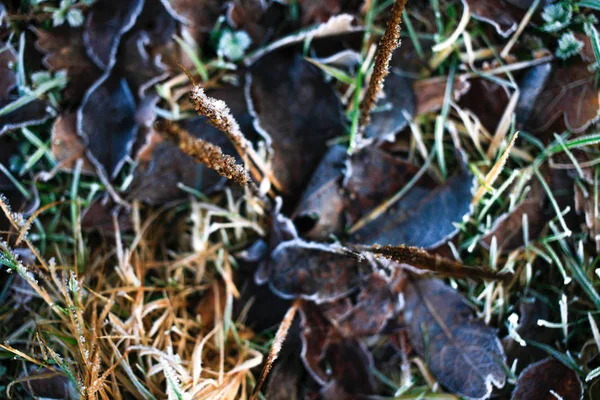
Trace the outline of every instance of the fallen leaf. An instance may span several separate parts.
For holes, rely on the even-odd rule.
[[[138,129],[138,125],[135,120],[136,108],[136,103],[130,88],[125,79],[114,73],[109,73],[96,82],[87,92],[77,115],[78,133],[83,139],[86,146],[88,156],[95,166],[105,171],[109,177],[115,177],[120,170],[131,151]]]
[[[516,6],[510,1],[506,0],[463,0],[463,4],[469,7],[470,11],[474,18],[483,22],[491,24],[500,36],[507,37],[516,30],[519,23],[527,10]]]
[[[592,242],[595,242],[597,251],[600,251],[600,219],[597,213],[597,210],[594,199],[593,188],[588,189],[588,191],[585,191],[576,184],[574,185],[575,199],[575,209],[578,215],[584,215],[584,222],[583,227],[585,232],[586,230]]]
[[[331,147],[315,171],[301,197],[292,218],[303,237],[312,240],[328,240],[331,235],[338,235],[343,233],[344,223],[343,212],[345,203],[341,185],[344,165],[347,155],[346,148],[340,145],[336,145]]]
[[[481,78],[469,79],[470,88],[460,99],[459,106],[469,110],[476,116],[489,133],[493,135],[509,102],[510,96],[507,88],[489,80]]]
[[[414,81],[413,86],[413,91],[416,97],[416,108],[414,112],[415,117],[428,113],[438,111],[441,109],[444,101],[446,88],[448,80],[448,77],[435,77],[433,78],[424,79]],[[456,103],[470,88],[470,84],[468,80],[464,79],[456,78],[453,84],[453,99]]]
[[[87,53],[91,60],[102,70],[109,70],[114,65],[119,44],[123,35],[132,28],[136,20],[142,11],[144,4],[144,0],[123,1],[119,0],[107,0],[102,2],[96,3],[92,6],[87,17],[83,37]]]
[[[298,4],[300,8],[300,12],[302,25],[307,25],[315,23],[323,23],[333,16],[338,15],[341,11],[341,4],[343,0],[298,0]]]
[[[77,118],[76,114],[67,112],[57,118],[54,123],[52,130],[51,149],[53,155],[60,166],[61,170],[72,171],[75,167],[76,162],[80,159],[84,159],[82,167],[82,171],[90,174],[94,174],[94,167],[85,155],[85,147],[83,141],[77,134]]]
[[[36,99],[12,111],[0,116],[0,135],[8,131],[32,125],[38,125],[43,123],[53,116],[54,111],[47,101]],[[17,97],[11,97],[8,100],[0,101],[0,109],[18,99]]]
[[[301,308],[299,309],[301,317],[301,334],[302,346],[301,359],[306,369],[315,381],[317,381],[320,385],[324,385],[328,378],[328,375],[321,364],[324,358],[328,338],[331,327],[330,323],[323,314],[319,306],[312,302],[303,302]]]
[[[273,167],[274,175],[282,185],[286,195],[290,198],[298,198],[299,192],[304,188],[327,149],[326,141],[343,134],[342,115],[341,104],[332,88],[323,81],[323,76],[319,69],[304,59],[295,48],[286,48],[266,55],[259,59],[251,68],[248,80],[249,88],[249,108],[256,119],[254,125],[261,135],[266,136],[274,152]]]
[[[515,389],[512,394],[511,400],[528,400],[532,399],[541,400],[554,400],[558,398],[565,400],[582,400],[584,393],[584,387],[577,373],[554,358],[550,357],[529,366],[522,372],[517,381]]]
[[[237,30],[242,30],[248,33],[251,38],[253,43],[260,43],[264,37],[268,28],[260,23],[268,7],[264,0],[234,0],[229,3],[227,10],[227,18],[230,25]]]
[[[220,14],[221,2],[218,0],[204,0],[200,1],[194,0],[175,0],[168,2],[180,21],[183,22],[182,28],[190,37],[194,39],[197,44],[202,44],[213,28]]]
[[[50,399],[55,399],[74,400],[80,398],[78,391],[74,384],[65,374],[45,368],[37,369],[33,367],[26,376],[18,378],[20,382],[29,394],[36,397],[40,397]]]
[[[464,160],[458,171],[443,184],[432,187],[432,180],[424,176],[410,189],[406,195],[387,208],[384,212],[355,232],[350,239],[353,243],[372,244],[378,243],[396,245],[403,244],[431,249],[440,246],[457,233],[459,229],[453,224],[462,222],[472,211],[471,201],[476,183],[475,177],[468,169]],[[416,168],[400,161],[398,172],[392,171],[379,175],[384,182],[380,183],[370,183],[365,192],[356,198],[367,199],[373,204],[378,204],[390,198],[397,190],[386,191],[384,197],[381,189],[393,189],[385,182],[392,182],[402,188],[416,172]],[[361,182],[369,181],[358,179],[356,189],[349,190],[351,200],[360,188]],[[364,213],[372,209],[361,204],[359,209]],[[375,170],[367,169],[369,176]],[[350,174],[346,188],[352,179]],[[348,171],[358,171],[351,167]],[[347,210],[355,209],[352,205]]]
[[[338,331],[341,335],[347,338],[357,338],[373,336],[379,333],[393,313],[395,309],[396,299],[390,288],[390,282],[383,277],[374,273],[369,276],[363,285],[356,304],[339,317],[335,319],[335,324]]]
[[[589,71],[586,62],[579,61],[567,66],[555,67],[542,92],[538,96],[528,126],[533,132],[558,131],[567,129],[575,133],[581,133],[600,117],[600,90],[595,81],[595,73]]]
[[[528,121],[534,108],[537,99],[545,86],[552,71],[552,64],[549,62],[534,66],[526,70],[519,81],[519,85],[520,95],[515,110],[515,117],[517,122],[524,124]]]
[[[481,240],[482,244],[487,248],[491,247],[492,238],[496,237],[499,253],[507,253],[524,246],[523,217],[527,214],[529,240],[535,240],[542,231],[546,225],[547,219],[544,215],[544,211],[546,195],[538,180],[532,182],[532,188],[523,201],[517,205],[511,210],[497,218],[489,233],[486,234]]]
[[[187,193],[179,188],[180,184],[208,193],[219,190],[227,181],[216,172],[196,163],[191,157],[183,153],[172,143],[164,142],[158,133],[151,133],[146,139],[146,143],[138,153],[137,158],[140,163],[136,169],[133,182],[129,191],[129,197],[141,200],[150,204],[160,204],[185,197]],[[247,110],[242,87],[227,85],[220,88],[208,91],[209,95],[226,102],[247,138],[251,140],[255,138],[256,134],[252,126],[253,119]],[[224,134],[207,123],[205,117],[196,117],[179,122],[179,126],[194,136],[205,140],[220,147],[227,154],[238,157],[234,147]]]
[[[67,106],[78,106],[89,87],[101,76],[102,72],[90,59],[87,55],[85,45],[83,41],[83,34],[82,29],[66,27],[59,27],[51,30],[47,30],[36,28],[34,31],[38,38],[35,44],[37,49],[41,51],[44,55],[43,62],[44,66],[51,72],[56,72],[62,70],[66,70],[68,79],[67,86],[63,92],[64,100]]]
[[[393,195],[405,186],[419,171],[419,167],[374,146],[368,146],[355,153],[349,158],[344,181],[344,188],[347,192],[346,216],[349,224],[353,224],[368,212],[377,207],[380,203]],[[417,201],[436,186],[436,182],[432,180],[429,176],[425,175],[419,181],[418,185],[409,193],[415,196],[415,200],[406,199],[412,204],[417,204]]]
[[[12,67],[16,61],[16,55],[12,46],[7,46],[4,42],[0,41],[0,99],[7,99],[11,91],[16,85],[17,81],[14,73]]]
[[[366,128],[365,134],[369,138],[374,138],[392,141],[396,133],[397,133],[406,127],[410,118],[414,115],[415,109],[415,94],[413,91],[412,80],[394,72],[393,71],[387,76],[381,98],[377,101],[375,110],[371,114],[371,122]]]
[[[333,400],[338,399],[339,391],[335,390],[333,396],[328,395],[333,385],[338,386],[347,394],[354,396],[361,394],[372,394],[374,390],[375,384],[372,371],[373,365],[373,359],[371,354],[363,343],[352,339],[345,339],[328,344],[325,356],[331,369],[331,377],[329,382],[321,392],[324,396],[324,398]]]
[[[404,293],[406,302],[404,315],[408,330],[410,342],[418,354],[425,359],[429,368],[440,384],[453,393],[473,399],[488,399],[491,393],[492,386],[503,387],[506,379],[504,365],[505,356],[495,329],[488,327],[481,321],[473,317],[472,311],[460,294],[439,280],[427,279],[410,281]]]
[[[332,301],[346,295],[356,289],[360,283],[361,269],[367,270],[371,267],[364,261],[342,249],[317,243],[310,243],[298,239],[284,242],[275,248],[271,255],[271,277],[268,284],[277,295],[287,299],[299,297],[319,303]]]

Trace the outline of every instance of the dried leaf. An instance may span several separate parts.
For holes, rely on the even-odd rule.
[[[406,302],[404,314],[411,343],[417,353],[426,360],[430,370],[442,385],[452,392],[473,399],[489,399],[493,386],[503,387],[506,379],[503,365],[505,357],[496,330],[487,326],[481,321],[472,317],[472,312],[462,296],[439,280],[414,280],[409,283],[404,293]]]
[[[13,48],[11,46],[7,46],[4,42],[0,41],[0,101],[8,98],[10,92],[16,85],[16,76],[12,70],[11,66],[16,62],[16,55]]]
[[[374,390],[375,384],[372,372],[373,363],[373,359],[370,353],[364,344],[355,340],[342,340],[331,343],[327,346],[326,355],[327,360],[331,367],[331,378],[329,383],[321,392],[325,399],[338,399],[338,390],[334,391],[335,396],[327,395],[334,381],[336,386],[341,387],[345,393],[355,396],[361,394],[372,394]]]
[[[332,88],[323,81],[322,73],[293,49],[284,49],[265,55],[252,66],[249,76],[249,108],[256,118],[254,126],[263,136],[268,137],[274,152],[273,169],[276,178],[282,184],[286,195],[296,199],[300,191],[306,185],[317,165],[327,150],[326,141],[343,133],[342,115],[340,102]]]
[[[136,103],[130,88],[125,79],[121,78],[115,73],[102,76],[87,92],[77,116],[78,128],[78,133],[83,139],[88,151],[88,156],[95,166],[104,170],[109,177],[115,177],[121,169],[126,158],[130,154],[138,129],[138,125],[135,118],[136,114]]]
[[[437,111],[441,109],[444,101],[446,87],[448,81],[448,77],[435,77],[426,79],[414,81],[413,86],[413,90],[416,96],[416,105],[415,116],[419,116],[424,114]],[[470,89],[470,85],[469,81],[458,78],[454,80],[453,89],[453,98],[456,102]]]
[[[85,45],[83,41],[83,34],[81,29],[66,27],[66,26],[50,30],[34,29],[38,39],[35,46],[44,54],[43,64],[49,71],[54,72],[61,70],[67,70],[68,82],[63,94],[66,103],[71,106],[79,105],[85,93],[92,84],[101,76],[101,71],[90,59],[87,55]]]
[[[569,65],[555,68],[542,92],[538,96],[529,123],[530,129],[537,132],[542,132],[550,130],[559,131],[566,129],[576,133],[582,132],[600,117],[600,89],[595,80],[595,73],[589,71],[587,62],[580,61]]]
[[[396,300],[390,288],[390,281],[375,273],[370,275],[362,286],[361,292],[357,300],[357,304],[338,318],[335,319],[337,331],[343,336],[349,338],[356,338],[373,336],[380,332],[394,311]]]
[[[80,398],[77,387],[73,383],[65,374],[44,368],[38,370],[34,368],[25,376],[18,379],[29,394],[36,397],[51,399],[75,400]]]
[[[215,25],[220,13],[221,2],[218,0],[204,0],[200,1],[194,0],[174,0],[169,2],[178,19],[183,22],[183,28],[190,37],[194,39],[197,43],[202,44]]]
[[[469,80],[470,88],[467,93],[462,96],[459,102],[459,106],[469,110],[477,116],[483,126],[486,130],[492,134],[496,129],[509,102],[510,96],[507,88],[489,80],[481,78]]]
[[[527,10],[514,6],[510,1],[500,0],[463,0],[464,6],[468,6],[474,18],[492,25],[500,36],[507,37],[516,30],[519,23]]]
[[[359,283],[361,270],[366,270],[370,267],[365,261],[338,247],[329,246],[317,243],[310,243],[298,239],[285,242],[276,247],[271,256],[272,273],[269,283],[272,290],[281,297],[288,299],[298,297],[319,303],[332,301],[346,295],[355,289]]]
[[[552,70],[552,64],[548,62],[528,68],[519,81],[519,85],[520,95],[515,110],[516,118],[517,122],[524,124],[528,121],[534,108],[537,99],[547,82]]]
[[[303,237],[312,240],[328,240],[331,234],[338,235],[343,233],[344,224],[343,211],[345,203],[342,193],[341,185],[344,163],[347,156],[346,148],[340,145],[336,145],[330,148],[314,173],[299,201],[292,218],[297,226]]]
[[[94,167],[85,155],[85,147],[83,141],[77,134],[77,122],[75,113],[64,113],[55,120],[52,131],[51,148],[52,153],[59,165],[61,169],[68,171],[72,171],[77,161],[82,158],[84,159],[82,170],[87,173],[94,173]]]
[[[431,189],[431,180],[423,177],[409,190],[407,194],[388,208],[383,213],[360,229],[351,237],[351,241],[355,243],[374,244],[378,243],[396,245],[403,244],[431,249],[441,245],[458,232],[458,228],[453,224],[462,222],[472,211],[471,201],[476,183],[476,179],[463,160],[463,164],[456,173],[443,184]],[[405,163],[400,165],[399,173],[388,173],[380,176],[395,184],[400,183],[402,188],[415,173],[405,174],[411,168]],[[388,199],[395,191],[383,197],[376,191],[373,196],[368,190],[375,185],[371,184],[362,198],[368,198],[374,203],[377,199],[381,202]],[[350,197],[355,193],[354,189],[350,191]],[[361,206],[360,210],[370,210]],[[359,184],[367,180],[358,180]],[[351,174],[349,181],[353,178]],[[380,187],[385,187],[383,183]]]
[[[591,192],[582,190],[577,184],[574,185],[575,199],[575,209],[578,214],[584,214],[584,222],[583,226],[584,230],[588,232],[590,239],[595,243],[597,251],[600,251],[600,217],[598,214],[594,199],[593,188]]]
[[[542,231],[546,224],[547,220],[544,215],[544,209],[546,197],[545,193],[538,180],[532,182],[532,188],[525,199],[513,209],[497,218],[489,233],[486,234],[481,240],[485,247],[490,248],[493,237],[496,236],[497,244],[500,253],[507,253],[525,245],[524,241],[523,222],[524,215],[527,215],[528,225],[528,231],[530,240],[535,240]]]
[[[403,188],[419,171],[418,167],[398,157],[392,155],[374,146],[370,146],[352,154],[348,161],[347,174],[344,181],[344,187],[348,193],[347,199],[346,214],[349,223],[353,224],[362,216],[376,207],[383,201],[390,197]],[[425,175],[414,189],[409,192],[409,197],[404,198],[405,204],[416,205],[420,199],[436,186],[436,182],[432,180],[429,176]]]
[[[366,137],[382,139],[391,141],[397,133],[406,127],[408,123],[407,118],[411,118],[414,114],[416,106],[415,95],[413,91],[412,83],[411,79],[407,78],[392,71],[386,78],[382,96],[376,103],[376,107],[371,115],[371,122],[366,128]]]
[[[0,116],[0,136],[7,131],[33,125],[37,125],[43,123],[53,116],[54,112],[48,102],[36,99],[4,115]],[[0,101],[0,109],[17,99],[18,98],[12,97],[7,100]]]
[[[582,400],[584,393],[584,387],[577,373],[554,358],[550,357],[531,365],[522,372],[518,379],[515,389],[510,400],[528,400],[532,399],[541,400],[554,400],[558,398],[565,400]]]
[[[95,3],[89,11],[83,36],[86,50],[88,55],[100,69],[107,71],[114,65],[119,44],[123,35],[132,28],[136,20],[140,14],[144,5],[144,0],[123,1],[117,0],[106,0],[106,1]]]

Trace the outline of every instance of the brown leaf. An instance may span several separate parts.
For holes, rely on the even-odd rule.
[[[324,82],[321,71],[304,59],[295,48],[285,48],[263,56],[251,67],[249,89],[251,103],[249,106],[256,118],[255,127],[265,136],[269,137],[274,152],[273,169],[276,178],[282,185],[286,195],[295,198],[308,182],[312,173],[327,150],[326,141],[336,136],[343,134],[342,115],[340,102],[332,88]]]
[[[319,306],[312,302],[303,302],[301,308],[299,309],[301,317],[301,334],[302,346],[301,359],[310,375],[321,385],[324,385],[328,378],[328,376],[321,364],[324,358],[324,353],[326,349],[329,333],[331,329],[331,324],[324,316]]]
[[[355,340],[341,340],[329,344],[326,351],[326,357],[332,372],[331,377],[331,381],[340,386],[344,392],[354,396],[360,394],[372,394],[375,386],[374,380],[372,372],[373,362],[372,356],[363,343]],[[328,387],[324,387],[325,398],[333,400],[338,398],[337,396],[329,397],[326,395]]]
[[[567,129],[576,133],[581,133],[600,117],[600,90],[595,81],[595,73],[589,71],[587,62],[579,61],[566,66],[555,67],[543,90],[537,98],[529,123],[530,129],[536,132],[544,132],[549,130],[560,131]]]
[[[477,116],[483,126],[493,135],[507,106],[510,98],[509,93],[507,88],[483,78],[478,78],[469,80],[470,88],[461,98],[458,105],[467,109]]]
[[[310,243],[297,239],[281,243],[271,254],[271,277],[269,283],[272,290],[281,297],[289,299],[299,297],[320,303],[332,301],[348,294],[358,286],[362,270],[367,270],[371,267],[367,262],[338,247],[329,246],[317,243]]]
[[[169,2],[179,20],[183,22],[182,29],[186,31],[197,43],[202,44],[215,25],[220,13],[221,2],[218,0],[204,0],[200,1],[194,0],[174,0]]]
[[[83,34],[81,29],[66,27],[66,26],[50,30],[34,29],[38,39],[35,45],[44,55],[43,62],[44,66],[51,72],[56,72],[60,70],[67,70],[68,82],[63,94],[65,100],[68,105],[79,105],[85,93],[88,89],[101,75],[101,70],[91,61],[87,55],[85,45],[83,41]]]
[[[28,126],[41,124],[48,120],[54,113],[54,112],[48,102],[36,99],[4,115],[0,116],[0,135],[10,130]],[[0,101],[0,109],[18,99],[18,97],[11,96],[8,100]]]
[[[73,400],[81,398],[77,389],[70,379],[63,373],[50,370],[46,368],[38,369],[33,368],[26,376],[19,378],[20,382],[29,394],[33,396],[50,399],[56,399]]]
[[[346,148],[341,145],[335,145],[330,148],[311,178],[299,201],[292,218],[303,237],[312,240],[328,240],[332,234],[337,235],[343,233],[344,223],[343,211],[345,202],[341,187],[344,163],[347,156]]]
[[[412,280],[404,291],[406,303],[404,313],[411,343],[417,353],[426,360],[429,368],[439,382],[450,391],[459,395],[474,399],[489,399],[493,386],[503,387],[506,379],[503,366],[505,357],[496,330],[487,326],[481,321],[472,317],[472,312],[462,296],[441,280]]]
[[[0,41],[0,64],[0,101],[8,98],[10,92],[16,85],[16,76],[12,70],[11,65],[16,62],[16,55],[12,46],[7,46],[4,42]]]
[[[89,11],[86,21],[83,37],[87,54],[98,67],[103,70],[109,70],[114,65],[119,44],[123,35],[132,28],[136,20],[142,11],[144,4],[143,0],[124,1],[116,0],[106,0],[102,2],[95,3]]]
[[[507,37],[517,29],[518,24],[524,16],[526,10],[515,6],[508,1],[502,0],[463,0],[463,3],[469,7],[474,18],[493,25],[499,35]]]
[[[266,3],[262,0],[234,0],[229,3],[227,10],[227,18],[230,25],[236,29],[243,30],[252,38],[253,43],[260,43],[264,36],[268,28],[260,24],[260,22],[263,17],[267,7]]]
[[[409,118],[413,117],[415,110],[415,94],[413,90],[411,79],[405,77],[392,71],[386,78],[384,87],[381,98],[377,101],[375,110],[371,113],[371,122],[366,128],[366,136],[370,138],[375,138],[387,140],[392,140],[396,134],[407,126]]]
[[[416,96],[416,105],[415,116],[419,116],[423,114],[440,110],[444,102],[445,92],[448,80],[447,77],[436,77],[414,81],[413,86],[413,90]],[[454,80],[453,89],[453,97],[454,101],[458,101],[470,88],[470,84],[469,81],[458,78]]]
[[[464,161],[458,171],[443,184],[431,189],[431,180],[423,177],[410,189],[406,195],[387,208],[383,213],[353,234],[351,241],[355,243],[374,244],[378,243],[396,245],[403,244],[431,249],[439,246],[456,234],[458,229],[453,223],[459,223],[473,211],[471,203],[476,180]],[[392,181],[404,185],[414,174],[415,167],[411,167],[406,163],[398,163],[400,173],[388,173],[380,176],[386,180],[378,186],[385,188],[386,182]],[[371,183],[364,198],[381,202],[387,200],[395,191],[385,196],[381,196],[376,190],[374,195],[368,192],[373,187],[377,190],[377,183]],[[349,189],[351,198],[355,192]],[[371,210],[362,206],[359,210]],[[359,180],[356,182],[366,182],[366,180]]]
[[[596,212],[593,190],[593,188],[590,188],[586,191],[582,190],[577,184],[574,185],[575,199],[575,209],[578,214],[584,214],[584,222],[583,226],[585,231],[589,234],[591,241],[595,242],[597,251],[600,251],[600,217]]]
[[[497,241],[497,245],[500,253],[507,253],[525,245],[524,241],[523,226],[523,217],[527,214],[529,239],[534,241],[542,231],[546,224],[547,220],[544,215],[544,210],[546,195],[538,180],[532,181],[532,188],[525,199],[513,209],[497,218],[489,233],[486,234],[481,240],[482,244],[488,249],[491,245],[492,240],[495,235]]]
[[[565,400],[582,400],[584,393],[584,387],[577,373],[554,358],[550,357],[531,365],[522,372],[518,379],[515,389],[512,394],[511,400],[553,400],[557,398]]]
[[[121,78],[115,73],[106,74],[94,84],[86,94],[81,107],[78,111],[78,133],[83,139],[86,146],[88,157],[96,167],[105,171],[108,177],[115,177],[123,166],[125,159],[130,153],[138,131],[138,125],[135,118],[136,114],[136,103],[130,88],[125,79]]]
[[[344,180],[344,187],[348,193],[347,199],[346,214],[349,224],[353,224],[362,216],[376,207],[383,201],[392,196],[409,182],[419,170],[417,166],[373,146],[369,146],[358,152],[353,153],[348,162],[347,175]],[[437,183],[426,175],[419,180],[419,185],[412,191],[413,195],[426,193],[435,187]]]
[[[374,273],[370,275],[362,286],[361,292],[357,300],[357,304],[343,314],[339,317],[335,319],[337,331],[346,338],[356,338],[373,336],[380,332],[394,311],[396,300],[390,288],[390,283],[380,275]]]
[[[76,117],[76,113],[64,113],[55,120],[52,130],[51,149],[53,155],[59,164],[61,169],[68,171],[72,171],[77,161],[82,158],[84,159],[82,170],[87,173],[94,173],[94,167],[85,155],[85,147],[82,140],[77,134]]]

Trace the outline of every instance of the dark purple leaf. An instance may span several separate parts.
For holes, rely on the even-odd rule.
[[[68,171],[73,170],[77,161],[82,158],[85,159],[81,170],[87,173],[94,173],[94,167],[85,155],[85,146],[81,138],[77,134],[77,117],[75,113],[64,113],[55,120],[52,131],[51,148],[52,153],[56,160],[59,164],[61,169]]]
[[[407,126],[408,122],[407,118],[411,118],[414,115],[416,103],[415,94],[413,91],[412,80],[393,72],[391,72],[386,79],[383,92],[384,96],[378,100],[375,110],[371,113],[371,122],[366,129],[366,137],[388,140],[392,140],[396,134]]]
[[[28,126],[41,124],[48,120],[53,115],[54,111],[46,101],[36,99],[4,115],[0,116],[0,135],[6,132],[6,131]],[[18,99],[15,97],[0,102],[0,109]]]
[[[113,73],[104,76],[93,85],[86,94],[81,107],[78,112],[78,133],[84,140],[90,160],[99,168],[103,169],[110,178],[117,175],[131,151],[138,129],[136,121],[136,104],[132,93],[126,80]]]
[[[277,294],[284,298],[290,298],[299,297],[312,300],[319,303],[332,301],[349,293],[355,289],[359,283],[361,270],[368,270],[370,267],[368,263],[357,256],[351,255],[349,251],[339,248],[316,243],[310,243],[298,239],[281,243],[271,254],[271,272],[270,287]]]
[[[108,70],[114,65],[116,58],[117,50],[123,34],[130,30],[143,9],[144,4],[144,0],[132,0],[128,1],[114,0],[102,0],[94,4],[90,10],[87,19],[83,37],[87,53],[97,66],[103,70]]]
[[[0,100],[8,99],[10,91],[16,86],[16,76],[11,67],[16,61],[16,55],[13,48],[11,46],[7,46],[4,42],[0,41]]]
[[[519,377],[515,389],[512,394],[511,400],[553,400],[557,399],[570,400],[582,400],[584,393],[584,387],[577,373],[556,359],[550,357],[531,365],[524,370]]]
[[[32,396],[50,399],[73,400],[80,398],[77,387],[65,374],[45,368],[39,369],[34,368],[30,373],[23,377],[19,378],[20,382],[23,386]]]
[[[66,27],[61,27],[50,30],[34,29],[38,39],[35,46],[44,54],[43,62],[44,66],[51,72],[56,72],[60,70],[67,70],[68,82],[63,94],[65,101],[68,105],[79,105],[85,93],[88,89],[102,74],[101,70],[91,61],[87,55],[85,45],[83,41],[83,34],[81,29]]]
[[[345,202],[341,186],[344,165],[347,155],[346,148],[340,145],[336,145],[330,148],[311,178],[304,192],[292,217],[303,237],[312,240],[327,240],[332,235],[339,235],[343,233],[344,223],[343,211]]]
[[[454,224],[459,223],[472,212],[472,200],[473,190],[476,184],[476,180],[464,161],[459,170],[443,184],[431,189],[430,181],[422,177],[408,193],[375,219],[369,222],[355,233],[351,239],[354,243],[371,244],[385,244],[398,245],[403,244],[431,249],[441,245],[457,233],[458,229]],[[389,172],[381,176],[386,182],[402,183],[407,182],[413,172],[408,173],[412,167],[407,163],[395,163],[399,166],[398,173]],[[373,203],[377,200],[383,202],[393,195],[394,191],[384,196],[380,196],[384,193],[365,193],[360,197],[368,199]],[[385,183],[378,187],[372,184],[375,190],[380,191]],[[368,208],[361,208],[365,213],[372,210]],[[354,192],[350,190],[350,197]],[[353,178],[350,174],[349,181]]]
[[[326,141],[343,134],[342,113],[340,102],[332,88],[324,82],[322,72],[303,58],[294,48],[285,48],[263,56],[251,67],[248,98],[251,102],[251,109],[256,116],[255,125],[260,133],[268,137],[274,151],[273,169],[275,176],[282,185],[286,195],[296,198],[307,183],[327,149]]]
[[[462,2],[470,8],[471,15],[476,19],[491,24],[502,37],[507,37],[516,30],[519,23],[523,17],[526,10],[515,6],[508,1],[502,0],[464,0]]]
[[[552,70],[552,64],[549,62],[532,67],[525,72],[519,82],[520,94],[515,111],[517,123],[526,124],[530,117],[537,99],[546,84]]]
[[[410,281],[404,293],[406,302],[404,316],[408,327],[409,339],[416,352],[425,359],[431,371],[439,382],[451,392],[473,399],[488,399],[493,386],[500,387],[504,386],[506,378],[503,365],[505,356],[495,329],[489,327],[472,315],[472,311],[459,293],[439,280],[428,279]]]

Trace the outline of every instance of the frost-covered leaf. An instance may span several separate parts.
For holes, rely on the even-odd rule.
[[[116,74],[110,74],[104,76],[94,84],[86,94],[81,107],[78,111],[77,120],[78,133],[84,140],[90,160],[94,163],[97,168],[102,168],[109,177],[114,177],[119,172],[131,150],[136,137],[138,126],[135,116],[136,112],[136,103],[132,93],[125,79],[121,78]]]
[[[582,400],[584,393],[584,387],[577,373],[556,359],[550,357],[529,366],[522,372],[518,379],[515,389],[512,394],[511,400],[553,400],[557,399],[568,400]]]
[[[502,37],[507,37],[517,29],[518,24],[527,10],[516,6],[505,0],[462,0],[469,8],[474,18],[486,23],[491,24]]]
[[[312,173],[327,150],[327,141],[344,133],[342,122],[342,113],[340,101],[333,90],[323,79],[321,71],[304,59],[302,55],[293,48],[285,48],[264,56],[251,66],[248,95],[250,109],[256,117],[255,126],[260,133],[268,137],[274,152],[273,169],[274,175],[281,184],[286,195],[295,198],[308,182]]]
[[[493,386],[503,387],[506,379],[504,365],[505,355],[495,330],[474,317],[472,311],[460,294],[439,280],[411,280],[404,293],[406,302],[404,315],[408,328],[409,339],[416,352],[426,361],[429,368],[441,385],[452,392],[471,399],[489,399]]]
[[[344,223],[343,212],[345,204],[341,186],[344,164],[348,153],[343,145],[336,145],[330,148],[311,178],[304,192],[292,217],[298,227],[302,236],[311,240],[327,240],[332,234],[337,235],[343,233]]]
[[[345,295],[356,289],[360,281],[361,270],[367,270],[371,267],[366,261],[342,248],[315,243],[309,243],[299,239],[285,242],[275,248],[271,255],[271,278],[269,282],[271,289],[277,294],[284,298],[292,298],[299,297],[320,303],[332,301]]]
[[[77,161],[82,158],[85,159],[81,170],[89,173],[94,173],[94,167],[85,155],[85,147],[81,138],[77,134],[77,118],[75,113],[65,113],[55,120],[52,130],[51,147],[52,153],[59,165],[61,169],[69,171],[73,170]]]
[[[459,231],[454,223],[459,223],[472,212],[472,197],[476,181],[463,160],[457,172],[441,185],[435,184],[433,180],[424,174],[405,195],[387,208],[384,212],[355,232],[351,238],[351,242],[371,245],[376,243],[395,245],[403,244],[431,249],[441,245]],[[350,205],[347,209],[349,213],[360,212],[364,215],[391,197],[416,175],[418,167],[390,156],[379,156],[367,162],[362,161],[363,166],[353,165],[348,169],[350,174],[346,182],[346,187],[350,193]],[[378,174],[376,168],[383,172]],[[361,175],[359,171],[366,171]]]
[[[122,1],[120,0],[106,0],[94,4],[88,14],[83,36],[87,53],[97,66],[103,70],[108,70],[113,66],[116,60],[116,55],[119,44],[123,35],[131,29],[142,10],[144,4],[143,0]]]

